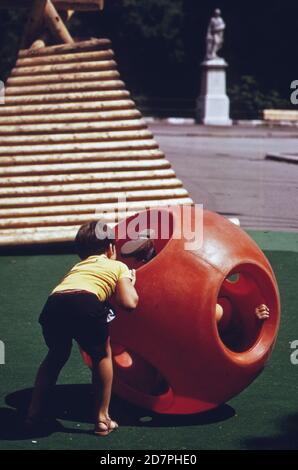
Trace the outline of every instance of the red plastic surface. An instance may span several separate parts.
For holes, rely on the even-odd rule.
[[[275,277],[268,260],[252,239],[241,229],[218,214],[204,211],[203,243],[200,249],[190,251],[185,249],[185,238],[174,239],[179,227],[176,213],[170,213],[171,222],[170,233],[166,240],[156,239],[157,256],[145,265],[131,258],[121,259],[131,268],[137,268],[137,281],[136,286],[140,300],[137,309],[130,314],[117,308],[117,318],[110,324],[114,366],[114,392],[126,400],[159,413],[184,414],[195,413],[213,408],[227,401],[247,387],[262,370],[272,351],[278,330],[280,310],[279,294]],[[257,320],[253,310],[261,303],[267,304],[270,309],[270,318],[265,321]],[[160,237],[160,218],[168,209],[152,210],[146,212],[146,218],[154,212],[158,216],[149,228],[155,229]],[[224,309],[224,316],[219,328],[215,322],[215,303],[220,303]],[[132,220],[135,216],[119,223],[118,230]],[[118,254],[122,245],[129,238],[117,242]],[[89,358],[83,353],[86,363],[90,365]],[[234,273],[238,274],[234,280],[229,277]],[[191,218],[195,213],[195,208],[191,209]]]

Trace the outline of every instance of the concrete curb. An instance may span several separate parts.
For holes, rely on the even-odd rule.
[[[232,123],[233,126],[242,127],[252,127],[250,128],[261,127],[267,128],[286,127],[294,128],[298,127],[298,122],[284,121],[280,121],[270,122],[262,120],[233,120]],[[170,117],[164,118],[160,118],[152,116],[145,116],[144,118],[146,122],[151,123],[155,123],[177,125],[194,125],[198,124],[194,118]],[[204,126],[207,127],[231,127],[229,126]]]
[[[177,125],[195,125],[196,123],[195,119],[191,118],[167,117],[169,118],[159,118],[151,116],[145,116],[144,118],[146,122],[151,123],[163,123]]]
[[[289,154],[277,153],[273,153],[271,154],[267,154],[265,158],[265,159],[270,160],[283,162],[287,163],[298,164],[298,154]]]

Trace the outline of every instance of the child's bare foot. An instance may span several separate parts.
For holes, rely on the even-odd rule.
[[[269,308],[264,304],[262,304],[255,308],[255,313],[258,319],[263,320],[265,320],[269,318],[270,314]]]

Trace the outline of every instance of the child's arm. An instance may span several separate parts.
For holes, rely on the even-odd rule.
[[[138,295],[134,286],[136,281],[136,275],[135,270],[130,271],[132,275],[132,279],[125,277],[119,279],[117,283],[115,292],[116,296],[116,301],[121,307],[126,309],[131,310],[136,308],[139,300]]]

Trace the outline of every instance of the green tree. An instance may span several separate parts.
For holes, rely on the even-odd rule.
[[[231,102],[231,107],[232,117],[236,119],[252,119],[261,117],[261,112],[265,109],[285,109],[290,107],[289,101],[282,98],[276,90],[270,90],[264,92],[255,78],[249,75],[241,76],[240,82],[229,89],[228,92]]]

